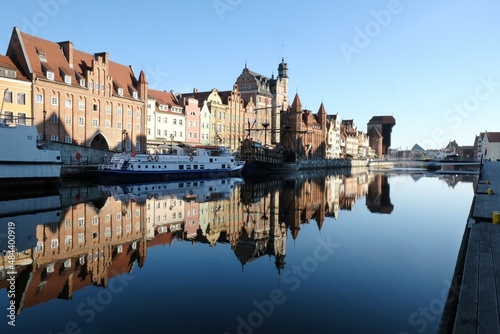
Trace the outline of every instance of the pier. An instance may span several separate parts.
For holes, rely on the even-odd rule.
[[[453,285],[450,291],[441,322],[441,327],[439,333],[468,334],[487,334],[500,333],[500,226],[497,222],[493,223],[493,213],[500,210],[500,162],[485,161],[481,169],[470,213],[464,233],[464,237],[457,263]]]

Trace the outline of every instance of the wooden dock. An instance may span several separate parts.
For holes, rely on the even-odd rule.
[[[500,333],[500,224],[492,224],[493,211],[500,211],[500,162],[492,162],[486,161],[482,167],[465,233],[469,240],[464,238],[462,250],[463,255],[458,258],[464,258],[463,264],[457,263],[457,268],[464,267],[461,272],[457,270],[455,274],[461,281],[452,330],[441,331],[442,333],[465,334],[491,334]],[[488,189],[492,189],[492,194],[488,194]]]

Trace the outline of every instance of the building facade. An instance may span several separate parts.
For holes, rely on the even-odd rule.
[[[144,151],[146,142],[145,128],[147,89],[147,82],[143,70],[137,78],[132,67],[119,64],[110,60],[107,53],[88,54],[73,48],[73,43],[69,41],[57,43],[21,32],[18,28],[14,28],[6,55],[17,63],[33,85],[32,96],[32,105],[33,115],[39,134],[45,134],[45,140],[86,146],[101,149],[108,149],[122,151]]]

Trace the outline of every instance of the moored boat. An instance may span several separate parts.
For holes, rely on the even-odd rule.
[[[261,144],[250,139],[246,139],[242,142],[241,149],[241,156],[245,163],[242,174],[246,176],[251,176],[275,174],[280,174],[293,173],[298,171],[300,167],[299,163],[295,159],[294,155],[285,155],[284,153],[264,147]],[[289,156],[290,158],[286,159]]]
[[[38,134],[35,126],[30,125],[31,119],[4,118],[3,114],[0,120],[0,139],[3,145],[0,146],[0,187],[23,186],[43,186],[49,184],[54,184],[60,181],[62,162],[60,151],[41,149],[37,146],[37,140]]]
[[[109,161],[99,166],[96,173],[99,183],[128,183],[134,180],[139,181],[161,181],[178,180],[188,178],[208,178],[234,176],[239,175],[245,164],[243,161],[238,161],[228,147],[212,146],[163,145],[159,147],[156,154],[136,153],[130,153],[126,152],[114,154]]]

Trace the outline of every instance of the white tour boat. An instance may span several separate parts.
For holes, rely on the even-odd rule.
[[[205,179],[198,179],[182,180],[170,182],[133,184],[119,185],[101,185],[101,190],[109,192],[115,199],[126,203],[132,201],[138,203],[143,203],[149,200],[157,199],[174,198],[185,200],[193,200],[199,203],[225,199],[229,199],[236,185],[245,183],[242,178],[233,177],[229,178]]]
[[[20,123],[17,118],[11,119],[6,119],[2,117],[0,120],[0,139],[2,143],[0,147],[0,185],[3,187],[45,185],[49,183],[56,183],[60,181],[62,162],[60,151],[41,149],[37,145],[37,140],[38,134],[35,126],[26,124],[31,119],[22,119]]]
[[[159,181],[178,180],[188,178],[199,178],[197,179],[220,177],[235,176],[239,174],[244,166],[245,162],[237,160],[228,147],[209,146],[163,145],[157,150],[158,154],[132,153],[126,152],[114,154],[109,161],[99,166],[96,172],[100,183],[126,183],[133,180],[150,181]]]

